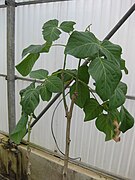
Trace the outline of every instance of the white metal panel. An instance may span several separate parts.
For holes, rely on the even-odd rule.
[[[6,48],[6,9],[0,9],[0,74],[2,73],[6,74],[6,51],[7,53]],[[2,77],[0,77],[0,130],[2,130],[6,132],[8,131],[8,127],[7,114],[7,97],[6,92],[7,94],[6,84],[6,80]]]
[[[5,0],[0,0],[0,5],[4,5],[5,4]]]
[[[43,4],[32,5],[16,8],[16,63],[20,62],[22,49],[31,44],[39,44],[43,42],[41,32],[43,23],[50,19],[56,18],[60,20],[72,20],[77,22],[76,28],[79,30],[83,30],[90,24],[92,24],[91,29],[100,39],[103,39],[112,28],[131,6],[135,2],[132,0],[79,0],[75,0],[71,2],[62,2]],[[70,155],[74,157],[81,157],[82,161],[88,164],[108,171],[112,173],[127,177],[134,180],[135,174],[134,168],[135,166],[135,158],[134,154],[135,148],[135,141],[134,136],[135,128],[133,128],[121,137],[121,142],[116,144],[114,141],[104,142],[104,134],[95,129],[94,121],[85,123],[83,121],[83,113],[77,108],[75,108],[72,124],[71,135],[71,148]],[[135,74],[134,70],[135,66],[134,60],[135,54],[134,48],[135,40],[135,14],[134,13],[114,36],[112,39],[113,42],[121,44],[123,48],[123,57],[127,60],[127,64],[129,71],[129,75],[123,78],[127,83],[129,87],[128,94],[131,95],[135,95],[135,84],[134,80]],[[53,106],[37,124],[33,129],[32,134],[32,142],[51,150],[54,151],[56,147],[52,138],[50,128],[52,111],[57,103]],[[50,55],[43,55],[34,67],[36,69],[40,67],[47,69],[51,72],[58,68],[61,68],[63,60],[62,53],[63,52],[62,48],[53,48]],[[65,138],[65,120],[62,105],[60,105],[54,119],[54,130],[60,147],[64,152]],[[16,83],[16,97],[17,119],[18,121],[20,116],[19,95],[19,90],[25,87],[28,83],[18,80]],[[127,108],[135,118],[135,109],[134,111],[135,101],[128,100],[126,104]],[[70,57],[68,59],[68,66],[72,67],[76,67],[77,60]],[[6,64],[3,60],[0,66],[0,73],[6,73]],[[0,102],[3,102],[3,98],[5,95],[6,87],[2,86],[2,97],[0,97]],[[4,119],[7,119],[6,114],[6,103],[0,113],[0,118],[5,109]],[[35,114],[37,114],[45,107],[46,103],[42,103]],[[3,34],[2,44],[3,43],[2,48],[5,47],[6,36]],[[5,51],[0,49],[0,54],[6,59]],[[2,28],[0,25],[0,32],[4,33],[5,24],[2,24]],[[6,123],[0,127],[0,129],[5,130],[7,126]],[[5,14],[0,10],[0,18],[4,16],[5,19]],[[60,41],[64,43],[66,36],[64,35]]]

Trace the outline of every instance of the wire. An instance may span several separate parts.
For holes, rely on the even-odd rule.
[[[55,113],[57,109],[61,102],[62,102],[63,98],[58,102],[58,103],[54,109],[52,116],[51,123],[51,132],[54,140],[57,148],[60,153],[64,156],[66,155],[61,151],[61,149],[59,147],[57,140],[54,133],[53,126],[54,119]],[[74,158],[70,157],[68,158],[73,161],[76,160],[80,160],[81,162],[81,157]],[[69,92],[65,95],[66,96],[67,96]]]

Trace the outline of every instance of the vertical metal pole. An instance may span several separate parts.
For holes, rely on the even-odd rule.
[[[8,116],[9,134],[14,129],[16,122],[15,116],[16,118],[15,111],[15,1],[13,0],[8,0],[6,1],[7,5],[7,86],[8,104]]]

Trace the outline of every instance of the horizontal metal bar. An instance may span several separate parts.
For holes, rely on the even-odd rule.
[[[7,75],[3,74],[0,74],[0,77],[5,77],[6,79]]]
[[[15,3],[14,5],[15,7],[27,5],[40,4],[45,3],[58,2],[70,1],[74,1],[72,0],[35,0],[31,1],[28,1]],[[0,5],[0,8],[6,8],[7,6],[7,4],[3,4],[5,5]]]
[[[6,5],[0,5],[0,8],[6,8],[8,6]]]
[[[16,75],[15,76],[15,80],[19,80],[31,82],[42,83],[44,82],[40,80],[37,80],[29,78],[20,77]],[[0,74],[0,77],[4,77],[7,81],[7,75],[3,74]]]
[[[58,2],[69,1],[73,1],[71,0],[34,0],[36,1],[31,1],[21,2],[17,3],[17,6],[29,5],[36,4],[47,3],[54,2]]]
[[[133,100],[135,100],[135,96],[127,95],[126,94],[126,99]]]
[[[15,79],[18,80],[26,81],[30,82],[43,83],[43,81],[39,80],[37,80],[29,78],[25,78],[17,76],[15,76]]]

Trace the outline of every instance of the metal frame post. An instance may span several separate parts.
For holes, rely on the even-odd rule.
[[[9,134],[13,130],[16,124],[16,120],[15,105],[15,0],[8,0],[6,1],[7,5],[7,86],[8,104],[8,116]]]

